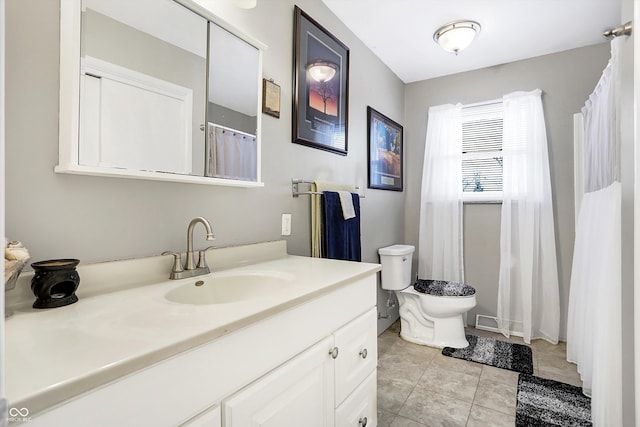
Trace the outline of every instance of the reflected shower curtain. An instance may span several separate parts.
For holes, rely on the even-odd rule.
[[[592,398],[591,407],[593,425],[598,426],[622,426],[621,313],[621,189],[619,168],[620,158],[620,143],[617,113],[619,106],[618,90],[619,84],[618,45],[621,41],[615,38],[611,44],[611,58],[600,80],[582,110],[584,121],[584,181],[585,193],[581,203],[576,230],[569,300],[567,330],[567,360],[576,363],[583,382],[583,392]]]
[[[529,92],[516,92],[503,97],[504,110],[503,129],[503,199],[501,215],[500,264],[497,313],[498,328],[507,338],[513,329],[512,321],[521,322],[524,341],[528,343],[533,339],[541,338],[553,343],[558,342],[560,317],[558,279],[552,199],[546,133],[540,90]]]
[[[462,175],[460,166],[462,146],[461,104],[436,106],[429,109],[422,182],[419,236],[419,278],[446,280],[464,282],[463,256],[462,189]]]
[[[255,135],[247,134],[210,123],[208,124],[209,142],[208,165],[208,176],[227,178],[233,179],[255,181],[257,173],[257,147]]]

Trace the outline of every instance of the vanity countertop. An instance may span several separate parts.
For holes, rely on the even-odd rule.
[[[80,296],[80,301],[68,306],[46,310],[20,309],[5,321],[5,388],[10,407],[27,408],[34,414],[70,398],[184,351],[216,339],[258,321],[327,293],[341,286],[380,271],[380,264],[349,262],[288,255],[278,258],[233,268],[211,274],[253,273],[286,274],[293,286],[268,296],[231,303],[211,305],[196,305],[171,302],[165,298],[166,292],[200,278],[165,281],[87,297]]]

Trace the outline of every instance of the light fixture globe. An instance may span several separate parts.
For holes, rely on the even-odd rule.
[[[311,78],[315,81],[322,83],[330,81],[335,75],[337,71],[337,65],[331,62],[325,61],[316,61],[309,64],[307,68]]]
[[[439,28],[434,34],[433,38],[444,50],[458,54],[458,52],[468,47],[480,31],[481,28],[480,24],[474,21],[462,20],[447,24]]]

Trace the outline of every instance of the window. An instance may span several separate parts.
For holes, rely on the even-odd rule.
[[[462,174],[463,201],[500,201],[502,197],[503,170],[502,165],[503,106],[502,100],[485,103],[469,105],[462,108],[462,160],[461,164]]]

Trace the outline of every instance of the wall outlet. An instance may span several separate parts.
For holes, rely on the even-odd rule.
[[[280,233],[284,236],[288,236],[291,235],[291,225],[292,215],[289,213],[286,213],[282,214],[282,233]]]

